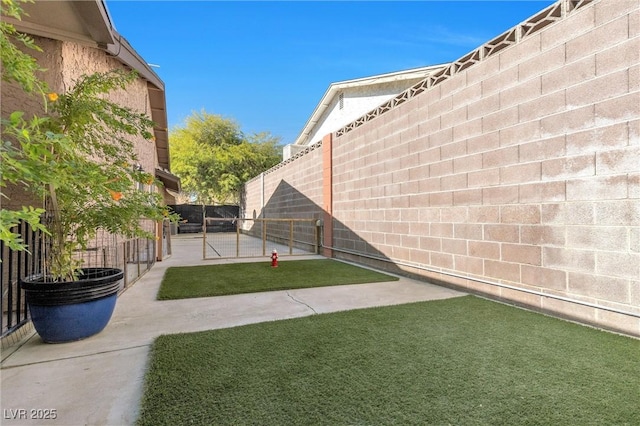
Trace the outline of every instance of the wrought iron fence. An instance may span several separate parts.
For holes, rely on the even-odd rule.
[[[1,264],[0,286],[2,293],[2,316],[0,322],[0,328],[3,348],[11,345],[21,337],[24,326],[30,323],[24,293],[19,287],[19,278],[42,273],[47,245],[46,235],[39,231],[34,231],[25,223],[21,223],[16,230],[20,235],[28,249],[27,251],[14,251],[0,241]],[[158,255],[157,241],[153,239],[123,239],[102,231],[86,251],[78,252],[77,256],[82,258],[84,267],[114,267],[124,270],[124,280],[123,291],[153,266]],[[163,257],[171,254],[169,223],[165,221],[158,229],[161,233]],[[150,230],[157,225],[150,220],[148,225]]]
[[[20,223],[17,230],[29,251],[12,251],[5,243],[0,241],[1,264],[0,287],[2,294],[2,316],[0,320],[0,328],[4,346],[4,338],[29,322],[29,316],[24,293],[19,287],[18,280],[19,278],[40,273],[42,265],[41,255],[44,251],[46,241],[45,236],[41,231],[34,231],[25,223]]]

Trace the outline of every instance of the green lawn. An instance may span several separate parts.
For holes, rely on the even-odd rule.
[[[311,260],[281,261],[277,268],[271,268],[270,262],[225,264],[188,267],[176,267],[168,268],[163,279],[157,298],[161,300],[216,296],[234,294],[338,285],[393,281],[399,278],[331,259]]]
[[[640,341],[590,328],[471,296],[444,300],[334,313],[198,333],[160,336],[153,345],[138,425],[242,425],[247,424],[270,425],[432,425],[636,425],[640,424]]]

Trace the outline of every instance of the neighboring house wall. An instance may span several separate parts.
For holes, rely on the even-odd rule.
[[[332,100],[330,105],[320,119],[317,126],[306,140],[304,145],[309,145],[321,141],[322,137],[327,134],[335,131],[395,96],[414,84],[418,83],[421,79],[413,79],[366,86],[346,88],[340,90],[337,95]],[[342,95],[342,108],[340,105],[340,92]]]
[[[396,271],[410,273],[612,329],[640,336],[640,3],[635,0],[558,2],[523,24],[499,36],[391,102],[336,132],[331,143],[332,181],[332,221],[325,221],[332,231],[333,255]],[[289,183],[290,177],[309,172],[309,188],[315,192],[322,183],[318,169],[326,167],[327,159],[310,164],[301,157],[264,176],[267,185]],[[321,210],[325,200],[313,200]],[[254,197],[251,186],[247,186],[248,197]]]

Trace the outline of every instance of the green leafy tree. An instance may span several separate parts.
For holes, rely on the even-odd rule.
[[[0,19],[0,52],[2,64],[2,81],[11,83],[12,82],[19,84],[22,89],[29,93],[34,92],[45,93],[47,87],[37,77],[36,72],[42,71],[34,58],[20,49],[19,46],[26,48],[26,50],[41,51],[32,38],[17,31],[13,25]],[[1,5],[1,15],[20,20],[23,13],[20,3],[33,3],[33,1],[23,0],[2,0]]]
[[[41,181],[51,178],[52,170],[41,165],[38,159],[47,154],[42,145],[32,142],[32,137],[42,120],[34,119],[29,122],[23,121],[21,115],[13,115],[11,119],[14,123],[22,119],[21,131],[13,141],[5,138],[5,124],[3,120],[3,133],[0,148],[0,207],[6,198],[4,190],[8,184],[28,187]],[[24,92],[43,97],[47,90],[47,85],[37,77],[37,72],[42,70],[33,57],[23,51],[41,51],[32,38],[18,32],[13,25],[0,19],[0,55],[2,66],[2,82],[18,85]],[[18,210],[2,208],[0,212],[0,239],[12,250],[26,250],[20,235],[13,231],[20,221],[26,221],[33,229],[46,230],[39,220],[45,209],[26,206]],[[20,3],[28,3],[33,1],[2,0],[0,7],[0,15],[14,18],[20,20],[23,13]]]
[[[172,171],[180,177],[183,190],[198,203],[207,204],[238,203],[240,189],[244,183],[280,162],[280,138],[265,132],[245,136],[235,121],[202,111],[187,118],[184,127],[175,127],[170,134],[171,145]]]
[[[140,219],[162,220],[166,217],[178,220],[163,204],[162,196],[156,191],[139,191],[140,185],[160,185],[151,174],[145,173],[135,168],[136,160],[133,138],[152,139],[152,122],[147,115],[119,105],[109,100],[108,96],[112,91],[123,90],[137,78],[136,73],[118,70],[82,76],[67,93],[45,93],[46,86],[36,78],[37,64],[18,49],[5,48],[5,44],[22,43],[31,48],[32,41],[18,34],[10,26],[2,25],[1,30],[3,81],[18,83],[25,93],[36,92],[43,97],[45,115],[28,117],[20,110],[2,118],[2,131],[0,189],[10,185],[20,185],[32,191],[37,198],[46,200],[46,217],[41,221],[44,209],[27,206],[18,210],[2,209],[0,236],[12,250],[24,250],[25,246],[13,229],[20,220],[25,220],[35,228],[45,230],[52,238],[45,262],[46,275],[53,281],[73,281],[78,275],[81,262],[73,253],[86,249],[98,230],[104,230],[121,236],[154,238],[153,234],[145,229]],[[8,4],[7,12],[19,17],[19,9],[12,0],[2,0],[3,15]]]

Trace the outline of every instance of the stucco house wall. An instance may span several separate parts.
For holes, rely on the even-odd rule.
[[[423,277],[603,327],[640,335],[640,3],[636,0],[560,1],[518,26],[502,34],[380,108],[342,128],[323,142],[331,165],[331,178],[323,178],[323,210],[330,212],[331,255]],[[282,167],[288,171],[282,179],[295,174],[302,162],[294,161]],[[327,158],[314,167],[326,168]],[[332,200],[327,210],[327,196]]]
[[[23,111],[33,114],[42,116],[44,114],[43,99],[37,95],[26,96],[21,87],[14,83],[2,82],[1,100],[0,105],[2,117],[8,117],[13,111]],[[48,70],[58,70],[62,68],[61,42],[44,38],[34,37],[36,44],[41,47],[42,52],[32,51],[27,52],[37,59],[39,65]],[[0,201],[1,205],[5,208],[19,208],[23,205],[32,201],[31,195],[20,185],[4,187],[3,192],[7,197]],[[53,89],[58,90],[62,85],[62,76],[60,72],[49,72],[41,74],[41,78]]]
[[[90,74],[96,72],[104,72],[115,69],[126,69],[121,62],[98,49],[72,42],[61,41],[35,36],[34,40],[43,52],[29,51],[37,60],[40,67],[47,70],[41,73],[41,78],[46,81],[52,91],[61,93],[73,87],[76,81],[84,74]],[[28,114],[44,114],[43,101],[38,95],[27,96],[16,84],[2,84],[2,116],[6,117],[12,112],[17,110],[24,111]],[[151,108],[149,103],[147,85],[146,80],[138,79],[125,90],[115,91],[110,94],[111,99],[119,104],[141,112],[150,113]],[[146,171],[153,173],[158,166],[158,160],[153,142],[139,137],[132,140],[139,163]],[[19,208],[23,205],[38,203],[32,199],[32,195],[20,186],[6,187],[5,193],[9,197],[2,200],[2,205],[6,208]],[[149,231],[154,231],[154,225],[149,223]]]
[[[122,63],[113,57],[106,55],[103,51],[76,43],[62,42],[61,47],[62,58],[61,67],[58,71],[62,76],[63,89],[71,88],[82,75],[87,75],[96,72],[106,72],[116,69],[127,69]],[[149,103],[147,84],[144,79],[138,78],[123,90],[116,90],[109,94],[110,99],[118,104],[146,114],[151,117],[151,107]],[[144,171],[153,174],[159,165],[153,140],[147,140],[140,136],[130,138],[134,145],[134,151],[137,157],[137,163],[131,166],[140,165]],[[144,220],[142,223],[147,231],[154,233],[157,225],[151,221]],[[145,190],[150,191],[149,187],[145,185]],[[152,191],[158,191],[154,187]]]
[[[131,140],[138,158],[133,167],[139,165],[147,172],[153,174],[165,184],[164,188],[147,185],[138,185],[140,190],[161,192],[167,205],[174,202],[173,191],[179,191],[179,179],[170,173],[166,119],[166,106],[163,83],[125,39],[115,32],[103,0],[82,2],[69,1],[24,3],[25,12],[22,21],[2,16],[18,30],[29,35],[42,50],[36,51],[22,47],[24,51],[35,58],[42,69],[40,76],[54,93],[63,93],[70,89],[82,75],[118,69],[138,71],[140,77],[125,89],[113,92],[109,96],[116,103],[146,114],[154,121],[154,142],[138,137]],[[84,259],[84,266],[106,266],[122,268],[125,273],[125,286],[131,284],[157,260],[170,254],[170,238],[168,225],[141,218],[142,227],[159,238],[153,239],[128,239],[99,230],[94,241],[89,243],[89,250],[76,254]],[[25,315],[24,297],[15,298],[9,303],[9,288],[13,288],[13,294],[18,294],[17,280],[19,263],[29,264],[27,252],[9,253],[9,249],[3,245],[2,260],[3,290],[3,311],[11,306],[14,311],[14,322],[3,322],[2,346],[14,344],[31,329]],[[41,95],[26,95],[18,85],[5,82],[1,85],[1,114],[6,118],[14,111],[24,111],[27,117],[34,115],[42,116],[45,112]],[[19,209],[23,206],[39,206],[43,203],[19,184],[3,188],[0,208]],[[38,250],[31,249],[34,256],[38,257]]]
[[[102,51],[75,43],[62,42],[62,66],[60,70],[64,88],[71,88],[78,79],[84,74],[91,74],[95,72],[105,72],[116,69],[126,69],[122,63],[113,57],[106,55]],[[125,106],[139,112],[144,113],[151,117],[151,107],[149,103],[147,84],[144,79],[139,78],[123,90],[114,91],[110,94],[110,98],[119,105]],[[134,144],[138,162],[146,172],[153,174],[159,166],[155,147],[152,140],[146,140],[140,136],[131,140]]]

